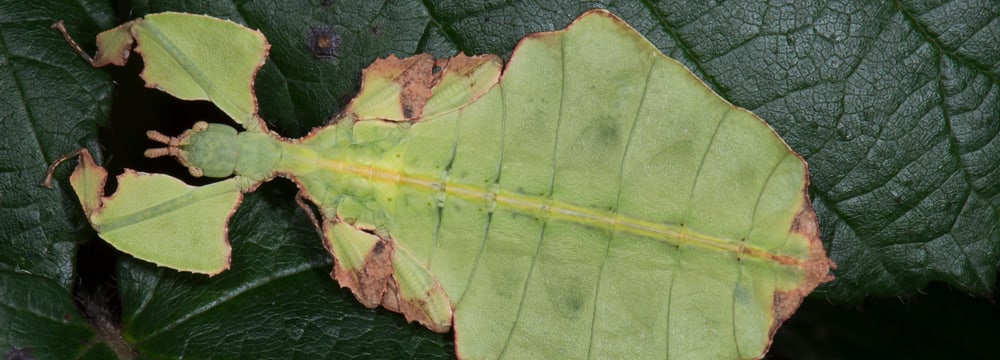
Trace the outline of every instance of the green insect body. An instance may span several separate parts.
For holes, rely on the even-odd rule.
[[[637,357],[750,358],[764,356],[774,330],[820,282],[827,281],[830,265],[818,240],[816,220],[807,196],[808,175],[805,163],[759,118],[722,100],[677,62],[668,58],[620,20],[601,10],[582,15],[567,30],[530,36],[520,43],[505,70],[494,56],[458,57],[434,61],[429,55],[378,60],[364,72],[361,93],[330,124],[294,141],[270,132],[257,114],[251,89],[247,87],[262,59],[245,59],[253,69],[241,77],[213,75],[199,65],[196,47],[168,55],[183,67],[193,83],[158,80],[149,49],[176,49],[168,31],[177,17],[188,26],[195,19],[264,41],[262,36],[231,23],[185,14],[158,14],[120,28],[113,50],[135,37],[147,61],[145,79],[178,97],[212,100],[246,130],[203,122],[176,138],[153,132],[149,136],[167,146],[147,151],[147,156],[175,156],[196,175],[229,179],[194,188],[166,176],[126,172],[116,195],[100,199],[105,173],[86,155],[71,179],[92,223],[105,239],[129,254],[175,269],[214,274],[229,267],[225,224],[244,193],[277,176],[290,178],[319,211],[318,225],[336,264],[332,276],[368,307],[385,306],[436,331],[456,330],[456,351],[462,358],[633,358]],[[169,229],[183,222],[205,240],[190,242]],[[194,265],[184,250],[208,254]],[[171,189],[144,194],[140,186]],[[144,201],[141,210],[123,204]]]

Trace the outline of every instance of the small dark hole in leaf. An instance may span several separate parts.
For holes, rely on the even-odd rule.
[[[359,230],[370,235],[372,235],[378,238],[378,242],[373,249],[376,253],[381,252],[385,245],[387,240],[385,240],[390,238],[390,236],[387,229],[381,228],[356,228]]]
[[[322,59],[330,59],[335,57],[337,53],[336,52],[340,44],[340,39],[333,30],[328,27],[322,26],[324,27],[318,27],[311,30],[307,40],[307,45],[313,53],[315,57]]]

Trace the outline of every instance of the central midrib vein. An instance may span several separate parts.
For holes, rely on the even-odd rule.
[[[791,256],[771,253],[764,249],[742,242],[730,242],[714,237],[698,233],[694,233],[681,226],[653,222],[547,199],[517,194],[501,190],[496,191],[459,183],[443,183],[428,178],[402,174],[398,171],[371,166],[361,165],[335,160],[322,160],[317,164],[324,168],[341,174],[355,176],[376,182],[405,185],[437,192],[443,192],[449,197],[454,196],[474,201],[495,202],[496,207],[505,207],[523,213],[550,219],[562,219],[581,224],[616,231],[621,231],[663,241],[675,246],[692,245],[709,249],[734,253],[741,256],[758,258],[786,265],[801,265],[802,261]]]

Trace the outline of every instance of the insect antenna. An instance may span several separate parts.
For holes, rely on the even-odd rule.
[[[149,130],[146,134],[149,139],[168,146],[167,147],[153,148],[147,149],[143,154],[148,158],[155,158],[165,156],[178,156],[180,151],[179,147],[183,138],[185,137],[186,133],[178,137],[170,137],[154,130]]]

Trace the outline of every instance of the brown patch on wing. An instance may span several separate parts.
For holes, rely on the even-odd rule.
[[[432,67],[431,57],[427,54],[426,61],[424,56],[419,56],[406,59],[409,60],[416,60],[414,66],[407,68],[398,81],[402,84],[401,103],[403,113],[407,120],[412,120],[420,117],[424,106],[432,94],[431,89],[430,78],[425,75],[429,74]]]
[[[774,310],[776,325],[773,330],[777,330],[777,325],[791,316],[800,305],[803,299],[815,289],[819,284],[833,280],[833,276],[829,272],[831,268],[835,266],[831,260],[827,258],[818,235],[818,224],[816,216],[807,197],[802,207],[792,223],[791,232],[803,235],[809,242],[809,255],[808,260],[799,264],[805,271],[805,277],[799,287],[784,291],[776,291],[774,295]]]
[[[491,54],[485,55],[470,56],[460,53],[454,57],[435,60],[430,54],[420,54],[402,59],[392,55],[382,59],[377,59],[363,71],[362,80],[362,89],[344,112],[332,118],[331,123],[347,117],[359,115],[352,113],[353,104],[365,91],[366,82],[372,79],[387,79],[400,85],[399,102],[403,119],[393,118],[378,118],[389,121],[416,121],[422,117],[424,108],[427,102],[433,94],[433,90],[445,75],[470,76],[484,64],[492,62],[498,65],[502,63],[499,57]],[[470,101],[474,101],[486,91],[474,95]],[[477,83],[471,82],[470,86],[475,87]],[[365,118],[366,114],[360,117]]]
[[[751,257],[765,259],[782,265],[795,266],[802,266],[803,261],[793,256],[776,254],[770,252],[766,250],[748,247],[741,247],[738,251],[739,254],[744,254]]]
[[[791,224],[790,231],[801,235],[809,242],[808,258],[797,265],[804,269],[804,278],[800,286],[791,289],[774,291],[773,304],[774,322],[770,330],[770,341],[773,341],[773,337],[782,323],[794,314],[805,298],[820,284],[834,280],[831,270],[835,269],[836,265],[826,254],[819,236],[819,226],[817,217],[810,200],[808,193],[808,169],[807,178],[803,191],[803,203]]]
[[[400,97],[402,112],[406,120],[419,118],[424,106],[431,95],[432,79],[432,72],[434,64],[434,58],[429,54],[421,54],[411,57],[400,59],[393,55],[374,61],[363,73],[363,79],[380,77],[392,79],[402,87]]]
[[[399,296],[398,281],[394,281],[388,284],[387,289],[382,302],[383,307],[392,311],[398,312],[403,314],[408,322],[418,322],[434,332],[445,333],[450,330],[450,326],[442,326],[434,322],[423,310],[426,304],[423,298],[430,298],[432,294],[440,293],[444,295],[444,290],[440,283],[436,282],[427,295],[419,298],[408,301]]]
[[[351,271],[343,269],[335,258],[334,269],[330,276],[337,280],[342,287],[350,288],[358,300],[368,308],[374,308],[381,304],[383,296],[391,279],[392,273],[391,257],[392,249],[392,244],[380,238],[370,250],[363,268],[358,271]]]
[[[489,77],[489,84],[482,86],[474,80],[466,84],[472,89],[473,93],[468,103],[476,101],[490,89],[494,85],[498,83],[500,74],[499,68],[502,66],[502,61],[498,56],[491,54],[468,56],[463,53],[460,53],[453,57],[437,60],[435,67],[440,70],[435,74],[434,82],[432,87],[436,87],[441,78],[447,75],[462,77],[473,79],[477,70],[485,69],[482,67],[489,63],[495,63],[498,69],[495,76]]]
[[[436,74],[434,86],[440,78],[441,74],[448,73],[454,74],[460,76],[469,76],[482,65],[489,62],[502,63],[498,56],[491,54],[472,56],[468,56],[463,53],[460,53],[453,57],[437,60],[435,65],[439,70]]]
[[[394,274],[392,259],[396,252],[393,240],[368,233],[368,235],[379,238],[369,250],[365,258],[365,262],[361,269],[353,271],[343,268],[328,241],[324,241],[324,245],[334,258],[334,268],[331,275],[343,287],[349,288],[358,300],[365,306],[369,308],[375,308],[380,305],[389,310],[403,314],[408,322],[417,322],[435,332],[444,333],[450,331],[450,326],[435,323],[424,310],[425,300],[428,296],[419,297],[415,299],[406,299],[400,296],[399,283]],[[436,280],[428,295],[437,293],[444,294],[444,289]]]

